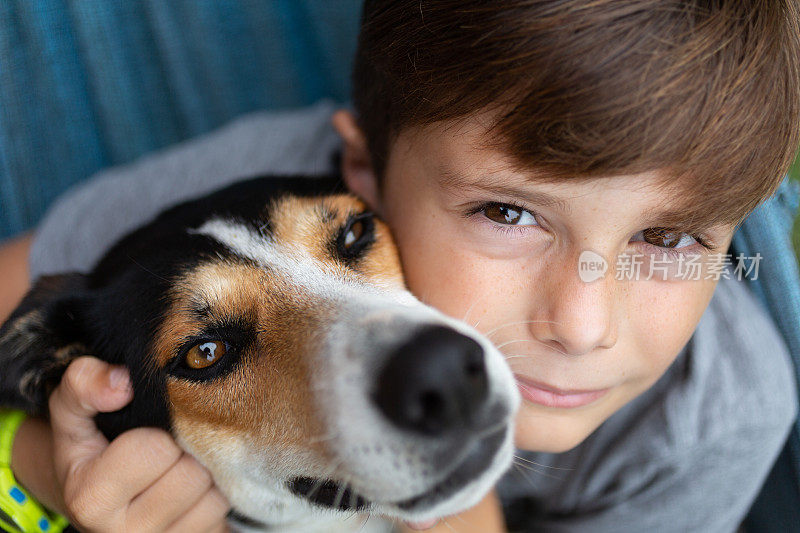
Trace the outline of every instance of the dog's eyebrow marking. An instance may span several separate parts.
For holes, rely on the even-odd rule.
[[[325,265],[312,257],[300,246],[289,243],[276,243],[272,236],[261,235],[240,222],[213,217],[198,228],[189,230],[189,232],[211,237],[227,247],[241,258],[249,260],[265,268],[282,272],[293,284],[301,287],[308,292],[331,301],[349,301],[354,303],[377,296],[383,300],[390,294],[395,303],[411,304],[417,301],[406,291],[398,291],[392,286],[388,294],[379,283],[358,283],[337,272],[334,264],[325,269]]]
[[[331,272],[327,272],[299,246],[293,246],[289,243],[278,245],[272,237],[256,233],[243,224],[229,220],[216,218],[208,221],[196,230],[189,230],[190,232],[204,235],[215,239],[242,258],[250,260],[263,267],[278,270],[290,275],[293,282],[317,294],[331,292],[331,296],[341,294],[341,282],[336,283],[336,288],[332,283]]]

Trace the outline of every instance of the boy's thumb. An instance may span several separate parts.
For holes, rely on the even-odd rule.
[[[131,400],[131,389],[128,371],[124,367],[111,365],[94,357],[83,356],[72,361],[63,376],[60,384],[53,394],[60,391],[60,400],[63,400],[70,413],[86,417],[92,417],[98,413],[118,410]]]
[[[80,357],[70,364],[60,383],[50,396],[49,407],[55,447],[54,452],[70,464],[82,456],[93,455],[103,449],[108,443],[96,426],[93,419],[98,412],[119,410],[133,398],[127,370],[122,367],[113,366],[93,357]]]

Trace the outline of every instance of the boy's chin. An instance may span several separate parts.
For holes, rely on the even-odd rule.
[[[566,410],[561,413],[552,412],[544,414],[535,407],[529,404],[523,406],[517,416],[517,421],[515,437],[515,444],[518,449],[535,452],[556,453],[561,453],[571,450],[580,444],[602,423],[604,419],[595,420],[585,412],[580,414]]]

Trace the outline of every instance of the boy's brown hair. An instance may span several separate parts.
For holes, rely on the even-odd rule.
[[[670,222],[684,231],[698,231],[713,223],[737,223],[774,191],[789,166],[800,140],[800,11],[795,0],[479,0],[366,0],[354,69],[354,105],[378,175],[382,176],[392,139],[404,128],[467,117],[479,110],[495,111],[496,121],[491,132],[498,145],[520,168],[541,169],[555,179],[599,177],[665,169],[686,209],[682,216]]]

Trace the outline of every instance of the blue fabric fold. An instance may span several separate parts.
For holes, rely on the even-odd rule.
[[[759,273],[756,279],[747,278],[749,285],[769,311],[785,340],[795,366],[795,376],[800,385],[800,271],[791,238],[793,224],[800,202],[800,184],[787,176],[774,195],[750,214],[737,231],[732,242],[731,253],[735,257],[738,253],[750,258],[760,253]],[[748,517],[746,530],[758,533],[800,531],[800,416],[790,433],[785,447],[764,486]]]
[[[360,15],[361,0],[36,0],[3,0],[0,4],[0,240],[32,227],[58,195],[75,183],[106,167],[131,161],[144,154],[212,130],[246,112],[262,109],[281,109],[309,105],[324,97],[346,102],[350,92],[350,73]]]

